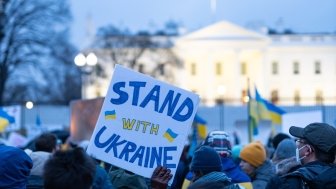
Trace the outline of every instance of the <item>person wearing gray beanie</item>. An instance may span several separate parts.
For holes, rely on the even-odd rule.
[[[285,139],[281,141],[278,146],[274,153],[274,155],[272,159],[273,162],[277,162],[291,157],[294,157],[295,155],[296,146],[294,140],[290,139]]]
[[[276,174],[279,175],[283,175],[298,167],[299,165],[295,158],[296,145],[293,139],[283,139],[279,144],[274,154],[272,161],[275,167]]]

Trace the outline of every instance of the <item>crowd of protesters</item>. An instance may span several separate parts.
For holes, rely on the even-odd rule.
[[[254,141],[244,146],[232,146],[229,134],[224,131],[212,131],[191,155],[187,145],[182,153],[174,178],[169,169],[159,166],[154,171],[151,178],[145,178],[128,171],[90,157],[85,151],[89,141],[73,144],[69,141],[61,146],[54,134],[45,133],[36,138],[34,150],[27,149],[23,150],[18,148],[0,144],[0,189],[5,188],[21,189],[25,188],[34,189],[133,189],[181,189],[276,189],[332,189],[336,189],[336,167],[335,163],[336,141],[336,128],[324,123],[312,123],[302,128],[294,126],[290,127],[289,132],[291,136],[281,133],[273,137],[269,144],[264,145],[258,141]]]

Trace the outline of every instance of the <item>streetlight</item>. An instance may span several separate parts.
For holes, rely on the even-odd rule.
[[[220,126],[220,130],[224,131],[224,115],[225,117],[224,113],[224,110],[225,106],[224,108],[225,99],[224,99],[226,91],[226,87],[223,85],[219,85],[217,88],[217,93],[219,98],[218,100],[219,106]]]
[[[79,53],[74,59],[74,62],[76,66],[77,66],[81,69],[82,79],[82,84],[81,91],[82,99],[86,98],[87,97],[86,93],[86,89],[88,84],[88,80],[86,76],[87,75],[91,74],[92,70],[92,67],[96,65],[98,61],[98,59],[96,55],[94,53],[90,52],[86,57],[83,53]]]
[[[27,101],[25,105],[27,109],[32,109],[34,106],[33,102],[31,101]]]

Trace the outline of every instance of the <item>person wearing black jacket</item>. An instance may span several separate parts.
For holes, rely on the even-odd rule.
[[[303,128],[294,126],[290,127],[289,131],[292,136],[296,137],[296,160],[301,163],[302,166],[287,174],[282,176],[274,182],[269,182],[266,189],[304,189],[321,189],[319,188],[327,189],[336,188],[336,168],[333,164],[335,159],[336,141],[336,129],[328,124],[322,123],[312,123]]]

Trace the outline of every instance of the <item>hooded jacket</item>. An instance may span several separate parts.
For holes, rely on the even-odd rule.
[[[227,177],[225,173],[221,172],[212,172],[203,176],[198,179],[188,187],[188,189],[205,188],[215,188],[213,187],[220,189],[234,189],[239,188],[239,186],[235,184],[231,184],[231,179],[228,177]]]
[[[252,188],[251,183],[249,176],[244,173],[237,164],[235,164],[231,157],[221,157],[222,169],[223,167],[222,172],[223,172],[230,178],[232,183],[236,183],[246,188]],[[189,172],[186,177],[186,180],[191,181],[193,175],[192,172]],[[183,184],[186,185],[188,184]],[[188,181],[184,181],[186,182]]]
[[[264,163],[255,170],[255,175],[252,181],[253,188],[258,189],[262,189],[266,188],[267,183],[268,183],[275,174],[275,171],[273,166],[269,160],[266,160]]]
[[[292,172],[281,177],[280,178],[276,185],[270,186],[267,188],[282,189],[303,189],[307,188],[312,189],[336,189],[336,165],[331,165],[317,161],[306,164]]]
[[[4,145],[0,143],[0,188],[4,188],[19,189],[26,188],[27,180],[30,173],[30,171],[33,165],[31,158],[22,150],[18,148]]]

